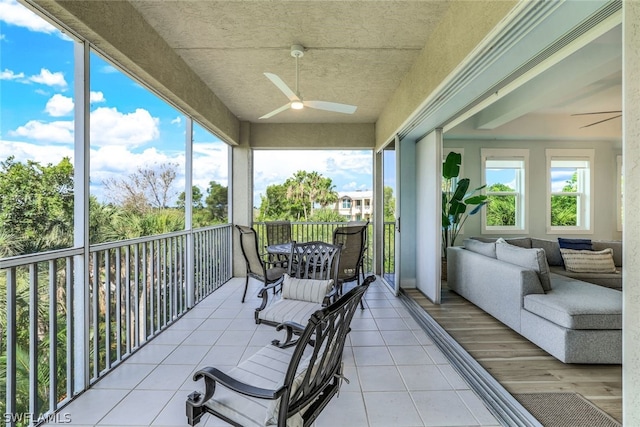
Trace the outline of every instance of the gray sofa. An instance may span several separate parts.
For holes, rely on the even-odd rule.
[[[447,263],[448,287],[563,362],[568,363],[601,364],[620,364],[622,360],[622,292],[550,272],[542,250],[534,248],[523,248],[501,243],[464,240],[468,248],[458,247],[447,248]]]
[[[613,289],[622,290],[622,256],[623,250],[621,241],[605,240],[592,240],[592,247],[594,251],[599,251],[608,248],[612,248],[613,252],[613,258],[617,271],[612,273],[605,273],[585,272],[579,273],[568,271],[565,268],[561,254],[559,244],[557,240],[540,239],[533,237],[517,237],[519,238],[505,239],[508,243],[526,248],[540,248],[544,249],[549,267],[551,272]],[[474,240],[478,240],[484,242],[495,242],[496,238],[473,237]]]

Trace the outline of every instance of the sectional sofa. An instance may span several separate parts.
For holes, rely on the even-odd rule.
[[[520,246],[505,242],[484,242],[467,238],[464,247],[452,247],[447,250],[447,263],[448,287],[563,362],[568,363],[599,364],[620,364],[622,360],[622,295],[621,291],[598,285],[561,274],[551,272],[545,249],[537,247],[522,247],[527,242],[519,242]]]
[[[551,272],[584,281],[619,290],[622,290],[622,259],[623,249],[621,241],[607,240],[595,240],[591,241],[591,247],[594,252],[598,252],[610,248],[612,251],[612,257],[617,271],[611,272],[573,272],[566,269],[562,257],[558,240],[541,239],[533,237],[518,237],[504,240],[508,243],[525,248],[540,248],[544,249],[548,264]],[[472,239],[484,242],[495,242],[497,238],[473,237]]]

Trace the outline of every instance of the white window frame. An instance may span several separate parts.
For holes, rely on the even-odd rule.
[[[594,208],[593,204],[594,176],[594,165],[595,149],[546,149],[546,172],[547,176],[546,195],[546,228],[547,234],[589,234],[593,233],[593,228]],[[551,199],[553,195],[560,195],[565,194],[560,192],[552,192],[551,187],[552,183],[551,172],[551,167],[552,161],[583,161],[588,162],[588,166],[580,171],[578,175],[578,190],[577,194],[578,202],[578,226],[551,226]]]
[[[495,161],[513,161],[522,162],[523,166],[519,169],[512,167],[517,170],[516,175],[516,188],[514,192],[507,193],[516,195],[516,225],[512,226],[486,226],[487,216],[486,208],[482,209],[481,234],[494,234],[498,232],[502,234],[519,234],[528,233],[529,227],[528,213],[529,199],[528,183],[529,183],[529,149],[495,149],[481,148],[481,175],[482,185],[486,185],[486,166],[488,160]],[[485,187],[484,194],[487,195],[504,193],[489,193]]]

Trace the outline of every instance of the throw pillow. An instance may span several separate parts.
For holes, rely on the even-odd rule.
[[[463,243],[465,248],[469,250],[492,258],[496,258],[496,243],[494,242],[488,243],[482,242],[478,240],[472,239],[464,239]]]
[[[497,259],[503,261],[536,271],[542,287],[545,292],[551,290],[550,273],[545,252],[540,248],[523,248],[509,244],[496,242],[496,251]]]
[[[578,239],[562,238],[558,237],[558,241],[560,248],[572,249],[573,250],[592,250],[592,241],[589,239]]]
[[[576,250],[560,248],[561,253],[564,261],[566,270],[577,273],[615,273],[616,269],[613,257],[613,251],[610,247],[600,251],[580,250]]]
[[[299,300],[321,304],[327,294],[331,289],[333,285],[333,279],[324,280],[291,278],[288,274],[285,273],[282,288],[282,299],[290,299]]]

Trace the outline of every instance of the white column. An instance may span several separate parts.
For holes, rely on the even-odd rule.
[[[89,205],[90,145],[89,112],[90,79],[89,64],[90,52],[88,43],[76,42],[74,46],[74,90],[75,94],[74,139],[74,247],[84,247],[84,253],[75,257],[74,262],[73,300],[73,338],[74,346],[73,353],[74,361],[73,365],[74,373],[74,392],[88,388],[90,375],[89,370],[89,288]]]
[[[185,125],[185,201],[185,230],[190,231],[186,236],[186,281],[187,307],[191,308],[195,305],[194,264],[194,240],[192,232],[193,226],[192,220],[193,210],[193,138],[193,119],[187,115]]]
[[[640,425],[640,285],[640,218],[640,199],[636,196],[640,188],[640,93],[640,1],[623,1],[623,151],[624,173],[624,207],[623,240],[624,248],[623,271],[623,398],[623,419],[625,425],[634,426]]]
[[[231,189],[232,207],[230,215],[230,220],[233,225],[237,224],[242,225],[252,225],[253,219],[253,154],[249,143],[250,129],[250,123],[244,121],[241,125],[240,139],[241,143],[237,146],[232,146],[231,163]],[[240,249],[237,230],[233,229],[233,276],[245,276],[245,262]]]

